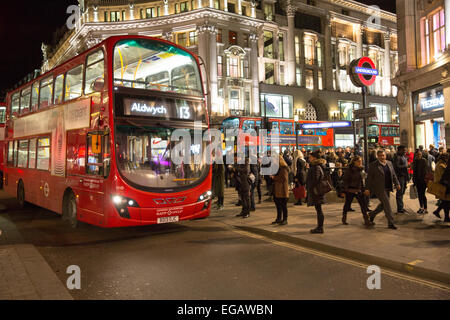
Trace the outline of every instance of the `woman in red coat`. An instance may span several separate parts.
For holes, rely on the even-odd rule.
[[[408,170],[410,177],[413,175],[412,164],[414,160],[414,153],[412,149],[413,148],[409,148],[407,154],[406,152],[406,156],[408,161],[409,168]]]

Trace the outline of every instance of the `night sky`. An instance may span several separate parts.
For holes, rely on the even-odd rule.
[[[63,26],[69,16],[65,11],[71,4],[78,4],[77,0],[51,0],[29,1],[8,1],[2,0],[0,3],[0,42],[2,45],[0,56],[0,68],[1,72],[0,83],[0,99],[7,89],[9,89],[17,83],[28,74],[42,65],[42,59],[41,42],[52,43],[55,31]],[[395,0],[360,0],[360,2],[370,5],[379,5],[382,9],[395,12]]]

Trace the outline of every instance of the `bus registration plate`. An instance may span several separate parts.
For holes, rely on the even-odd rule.
[[[179,220],[179,216],[172,216],[170,217],[162,217],[157,219],[157,223],[160,224],[169,223],[178,222]]]

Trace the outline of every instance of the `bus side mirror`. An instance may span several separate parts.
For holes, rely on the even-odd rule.
[[[95,80],[91,85],[93,92],[101,92],[104,88],[105,83],[103,78],[102,77],[100,77],[96,79]]]

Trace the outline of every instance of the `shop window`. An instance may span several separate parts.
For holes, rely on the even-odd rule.
[[[273,4],[269,3],[264,3],[264,16],[265,20],[269,21],[273,21],[274,17],[274,9]]]
[[[196,31],[192,31],[190,32],[189,33],[189,46],[197,45],[198,42],[197,33]]]
[[[306,68],[305,73],[306,88],[312,90],[314,89],[314,71]]]
[[[444,52],[446,48],[445,21],[445,16],[444,9],[441,9],[431,14],[421,20],[421,25],[422,65],[426,65],[436,60],[442,52]]]
[[[177,36],[177,44],[181,46],[186,47],[187,45],[187,40],[186,33],[178,33]]]
[[[293,116],[293,100],[292,96],[283,95],[265,94],[261,94],[261,112],[263,116],[274,118],[282,118],[291,119]]]
[[[280,61],[285,61],[284,46],[284,39],[282,34],[280,34],[278,38],[278,42],[279,46],[278,50],[279,56]]]
[[[214,3],[214,8],[218,10],[221,10],[221,7],[220,0],[215,0]]]
[[[229,44],[232,45],[236,45],[237,43],[237,33],[233,31],[229,31]]]
[[[265,63],[265,83],[268,84],[274,84],[274,64],[272,63]]]
[[[296,63],[299,64],[300,64],[300,41],[298,36],[295,36],[295,49]]]
[[[305,35],[304,40],[304,44],[305,64],[312,65],[316,64],[315,63],[315,38],[309,35]]]
[[[222,56],[218,56],[217,58],[218,64],[218,77],[222,77],[223,75],[223,58]]]
[[[236,5],[233,3],[228,2],[227,6],[228,10],[229,11],[227,12],[236,13]]]
[[[232,110],[240,110],[239,94],[239,90],[230,90],[229,103],[229,109]]]
[[[233,57],[233,56],[229,58],[229,76],[231,77],[235,77],[235,78],[239,77],[239,58],[237,57]]]
[[[297,86],[301,86],[301,69],[302,68],[298,67],[296,69],[296,82]]]
[[[110,21],[113,22],[119,22],[120,20],[120,12],[118,11],[114,11],[110,12]]]
[[[264,31],[264,57],[267,58],[273,59],[274,58],[273,37],[273,32],[269,31]]]
[[[323,90],[323,73],[322,71],[318,71],[318,88],[319,90]]]
[[[339,101],[338,103],[340,112],[340,120],[345,120],[352,121],[353,119],[353,111],[359,109],[359,104],[354,102],[343,101]]]

